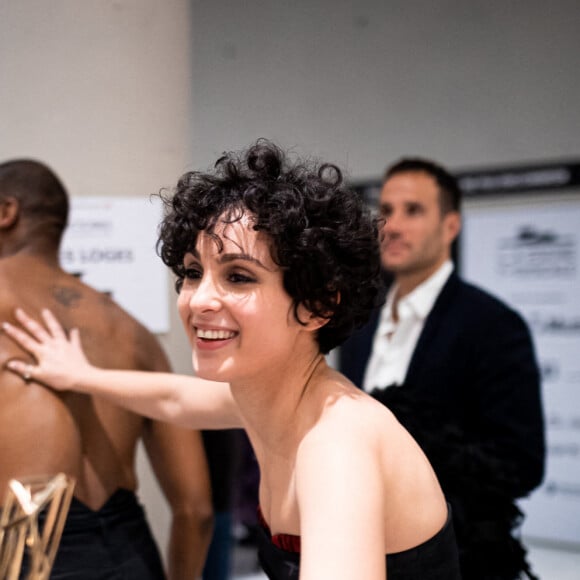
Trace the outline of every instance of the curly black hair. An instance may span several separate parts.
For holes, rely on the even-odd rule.
[[[183,257],[195,247],[198,235],[202,231],[212,235],[218,220],[236,221],[246,214],[251,214],[255,230],[266,233],[271,241],[271,254],[274,262],[282,268],[284,288],[293,301],[295,318],[299,321],[298,307],[301,303],[314,314],[329,320],[316,334],[320,350],[324,355],[343,342],[355,329],[366,322],[377,301],[380,287],[380,258],[377,223],[360,197],[345,185],[341,171],[335,165],[308,160],[291,160],[280,148],[269,141],[261,139],[244,151],[224,153],[209,173],[189,172],[180,177],[172,197],[162,193],[167,212],[161,224],[157,247],[162,260],[176,274],[178,289],[184,277]]]

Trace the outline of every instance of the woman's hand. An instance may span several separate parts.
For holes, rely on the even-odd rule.
[[[27,382],[34,381],[45,384],[59,391],[74,390],[78,377],[82,377],[91,366],[83,352],[78,329],[72,329],[69,337],[50,310],[44,309],[41,313],[44,326],[29,316],[19,308],[14,314],[25,330],[5,322],[1,325],[6,334],[25,350],[29,352],[37,361],[37,365],[29,364],[20,360],[13,359],[6,364],[7,368],[19,375]]]

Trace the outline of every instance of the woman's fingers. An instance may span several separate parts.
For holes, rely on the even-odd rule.
[[[17,344],[32,355],[36,360],[36,364],[31,364],[27,361],[14,358],[6,363],[6,368],[19,375],[27,382],[33,381],[45,385],[51,385],[58,390],[63,390],[67,386],[66,377],[61,371],[71,362],[74,366],[74,361],[87,362],[82,351],[79,330],[75,329],[70,332],[70,339],[60,323],[48,309],[41,312],[42,320],[38,323],[19,308],[16,312],[16,317],[21,327],[6,322],[1,325],[5,333]]]
[[[10,370],[21,376],[26,383],[28,383],[34,379],[34,375],[36,367],[25,362],[17,359],[12,359],[6,363],[6,367]]]
[[[14,340],[18,344],[27,351],[34,355],[36,355],[41,347],[41,343],[26,332],[16,327],[9,323],[5,322],[1,324],[4,332]]]
[[[15,315],[17,319],[20,323],[38,342],[42,342],[51,337],[44,327],[33,318],[28,315],[22,309],[18,308],[15,311]]]
[[[42,309],[41,315],[52,337],[59,339],[67,339],[66,333],[63,328],[54,315],[49,309]],[[30,317],[28,317],[31,321]]]
[[[71,343],[77,350],[82,351],[82,347],[80,335],[80,332],[78,328],[72,328],[70,332],[70,334],[69,339]]]

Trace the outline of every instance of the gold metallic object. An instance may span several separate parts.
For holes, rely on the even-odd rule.
[[[56,476],[10,480],[4,504],[0,516],[0,580],[18,580],[25,555],[28,561],[28,574],[25,580],[48,580],[56,554],[70,505],[75,483],[74,479],[60,472]],[[38,521],[41,513],[44,514],[42,521]]]

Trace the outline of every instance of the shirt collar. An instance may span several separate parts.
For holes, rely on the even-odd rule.
[[[424,281],[411,292],[400,300],[398,306],[400,308],[408,308],[413,312],[415,316],[422,320],[426,319],[443,287],[447,281],[453,270],[453,264],[450,260],[446,260],[431,276]],[[394,324],[392,318],[392,309],[393,303],[398,287],[394,285],[389,291],[381,317],[381,323],[391,326]]]

